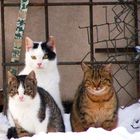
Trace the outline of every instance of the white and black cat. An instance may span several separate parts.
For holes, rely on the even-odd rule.
[[[34,42],[28,37],[25,38],[25,45],[26,49],[25,56],[25,66],[23,70],[21,71],[19,75],[25,75],[29,74],[33,69],[35,72],[38,84],[38,86],[43,88],[47,91],[49,92],[56,102],[62,113],[63,113],[64,110],[62,105],[61,98],[60,94],[59,85],[60,78],[57,65],[57,60],[56,53],[55,42],[54,37],[50,36],[48,42]]]
[[[12,74],[9,71],[8,76],[8,89],[7,93],[8,97],[8,108],[7,113],[9,121],[11,126],[8,130],[7,135],[8,138],[14,137],[15,138],[22,136],[23,130],[29,133],[30,134],[35,134],[41,132],[65,132],[65,128],[62,115],[60,110],[52,97],[49,93],[42,88],[41,87],[37,87],[37,82],[34,71],[32,71],[27,75],[22,75],[16,76]],[[23,136],[25,136],[24,133]]]

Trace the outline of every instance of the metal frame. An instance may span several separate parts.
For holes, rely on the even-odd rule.
[[[135,40],[135,45],[139,45],[138,32],[138,5],[140,5],[140,1],[136,0],[131,1],[127,1],[123,2],[123,0],[118,0],[118,2],[109,2],[92,2],[95,0],[90,0],[87,2],[56,2],[52,3],[47,1],[49,0],[44,0],[44,2],[42,3],[30,3],[29,6],[43,6],[45,9],[45,20],[46,34],[46,39],[48,39],[49,33],[48,8],[50,6],[89,6],[89,21],[90,25],[88,26],[89,28],[89,33],[90,43],[89,41],[90,47],[90,62],[88,63],[101,64],[108,63],[110,62],[102,61],[95,61],[94,56],[94,49],[93,30],[93,25],[94,21],[93,16],[93,12],[94,6],[99,5],[132,5],[134,6],[135,22],[135,31],[136,35]],[[6,48],[5,43],[5,21],[4,8],[7,7],[14,7],[19,6],[19,3],[5,3],[4,0],[0,0],[1,2],[1,25],[2,33],[1,31],[2,37],[2,57],[3,75],[3,92],[6,93],[6,81],[5,83],[6,75],[6,67],[9,66],[20,66],[24,64],[22,63],[12,63],[6,62],[5,49]],[[139,82],[140,84],[139,71],[139,61],[129,60],[130,61],[125,60],[127,61],[114,61],[111,63],[118,64],[136,64],[137,68],[137,89],[138,93],[137,97],[140,97],[140,87]],[[58,62],[58,65],[80,65],[81,63],[81,61],[68,62],[66,61],[64,62]],[[102,53],[108,50],[106,49],[108,48],[100,48],[96,49],[97,54],[98,53]],[[109,48],[109,52],[113,52],[116,50],[113,48]],[[118,51],[123,52],[125,51],[124,48],[119,48]],[[134,52],[134,50],[130,48],[130,49],[126,50],[129,52]]]

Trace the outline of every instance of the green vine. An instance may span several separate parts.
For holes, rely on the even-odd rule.
[[[19,15],[16,23],[16,28],[14,40],[14,44],[12,52],[11,61],[12,63],[17,62],[19,62],[20,58],[20,55],[22,46],[22,42],[25,28],[26,18],[28,8],[29,0],[21,0],[20,3]],[[13,67],[13,65],[10,70],[13,74],[16,74],[17,72],[17,67]]]

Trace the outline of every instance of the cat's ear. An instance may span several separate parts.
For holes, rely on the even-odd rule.
[[[32,70],[27,76],[25,80],[26,82],[29,81],[35,85],[36,86],[37,85],[37,81],[36,76],[34,71]]]
[[[7,72],[8,80],[8,85],[11,81],[15,81],[16,79],[15,75],[14,75],[9,71]]]
[[[25,38],[25,43],[26,51],[30,51],[28,50],[31,49],[33,46],[33,41],[28,37]]]
[[[112,64],[110,63],[105,65],[104,64],[104,69],[108,72],[112,74]]]
[[[82,62],[81,66],[83,71],[85,72],[90,69],[88,65],[83,62]]]
[[[31,80],[36,80],[36,76],[34,71],[33,70],[28,74],[28,78],[33,79]]]
[[[53,36],[49,36],[49,38],[47,44],[54,52],[55,50],[56,45],[55,40]]]

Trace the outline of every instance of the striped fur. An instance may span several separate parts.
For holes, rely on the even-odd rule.
[[[25,136],[30,136],[34,134],[36,134],[40,132],[64,132],[65,128],[62,115],[60,110],[52,96],[46,91],[42,88],[41,87],[37,87],[37,82],[36,80],[34,71],[30,71],[29,75],[23,75],[15,76],[9,72],[8,77],[8,113],[7,111],[9,121],[11,126],[8,131],[7,136],[9,138],[13,137],[15,138]]]
[[[98,128],[96,127],[101,127],[107,130],[111,130],[115,128],[117,125],[117,120],[118,102],[115,91],[113,85],[113,79],[111,69],[111,64],[110,64],[103,66],[94,66],[94,68],[83,63],[82,66],[83,72],[84,70],[84,75],[83,80],[78,89],[75,96],[72,108],[71,116],[70,117],[72,128],[72,130],[78,132],[82,131],[86,131],[89,127],[93,127]]]

